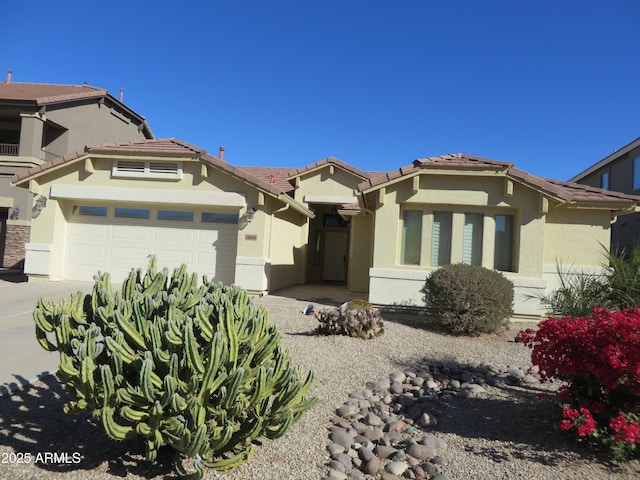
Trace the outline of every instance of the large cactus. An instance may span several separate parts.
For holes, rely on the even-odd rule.
[[[245,461],[253,450],[252,440],[258,437],[272,439],[282,436],[318,399],[307,396],[313,381],[313,371],[303,377],[300,368],[292,365],[288,351],[282,350],[279,331],[269,322],[266,310],[253,306],[245,290],[212,282],[205,277],[199,286],[196,274],[188,274],[184,265],[176,269],[170,278],[167,269],[157,270],[155,257],[151,257],[147,271],[133,270],[118,291],[113,292],[108,272],[96,276],[92,294],[77,293],[57,303],[40,299],[34,313],[37,337],[43,349],[60,353],[58,376],[68,387],[72,400],[64,409],[69,414],[89,409],[101,420],[108,436],[119,440],[136,436],[144,440],[147,460],[155,460],[160,446],[169,445],[176,451],[174,466],[180,476],[200,479],[205,466],[221,470],[234,467]],[[189,474],[183,463],[191,457],[196,470]]]

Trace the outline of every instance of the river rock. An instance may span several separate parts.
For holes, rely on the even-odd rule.
[[[407,463],[398,461],[394,461],[388,464],[387,464],[385,468],[388,472],[393,474],[394,475],[399,476],[403,474],[407,469],[408,467]]]
[[[354,440],[352,436],[344,430],[339,430],[334,431],[331,436],[331,440],[335,443],[342,446],[346,449],[350,449],[354,442]]]
[[[412,445],[407,449],[407,453],[412,456],[420,460],[428,460],[436,456],[437,453],[435,449],[429,446],[416,444],[417,445]]]

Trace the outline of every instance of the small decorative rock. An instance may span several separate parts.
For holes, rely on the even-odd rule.
[[[331,438],[332,442],[342,446],[348,450],[353,445],[354,441],[353,437],[344,430],[337,430],[332,433]]]
[[[371,475],[375,475],[383,469],[383,464],[381,460],[377,457],[374,456],[374,457],[369,460],[365,465],[365,472]]]
[[[385,469],[390,473],[394,475],[399,476],[403,474],[407,469],[408,467],[407,463],[398,461],[394,461],[386,465]]]

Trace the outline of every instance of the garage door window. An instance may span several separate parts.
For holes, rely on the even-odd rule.
[[[87,216],[107,217],[107,207],[101,206],[84,206],[74,206],[74,213],[78,215]]]
[[[192,222],[194,218],[193,212],[187,211],[162,210],[158,210],[158,217],[157,215],[158,220],[177,221]]]
[[[146,219],[150,219],[150,210],[141,208],[135,208],[115,207],[115,217],[123,218]]]
[[[238,218],[239,218],[237,214],[225,213],[203,212],[201,217],[201,221],[205,223],[215,223],[234,224],[238,224]]]

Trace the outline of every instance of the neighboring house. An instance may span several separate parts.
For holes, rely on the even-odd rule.
[[[24,257],[24,244],[28,241],[32,214],[37,214],[44,197],[40,197],[37,203],[29,190],[13,188],[9,183],[13,175],[91,144],[121,141],[135,141],[154,138],[144,118],[110,95],[106,90],[84,85],[80,86],[20,83],[12,82],[9,74],[6,82],[0,83],[0,267],[21,268]]]
[[[98,271],[109,271],[117,283],[134,267],[145,267],[149,254],[157,254],[159,266],[175,267],[184,262],[191,270],[220,281],[237,284],[253,292],[264,293],[304,282],[337,282],[379,304],[422,304],[420,290],[428,273],[446,263],[468,262],[503,271],[516,285],[515,312],[520,315],[541,314],[539,303],[526,297],[556,287],[556,262],[560,261],[595,271],[599,269],[603,243],[608,239],[611,217],[633,212],[640,198],[532,176],[508,164],[459,154],[415,160],[413,164],[388,173],[362,171],[332,157],[297,170],[235,166],[196,147],[175,139],[167,139],[88,147],[14,176],[13,183],[49,200],[33,224],[24,270],[32,278],[88,280]]]
[[[568,181],[635,195],[640,194],[640,137],[631,142],[572,178]],[[611,228],[611,251],[616,252],[630,254],[640,241],[640,214],[636,213],[616,219]]]

